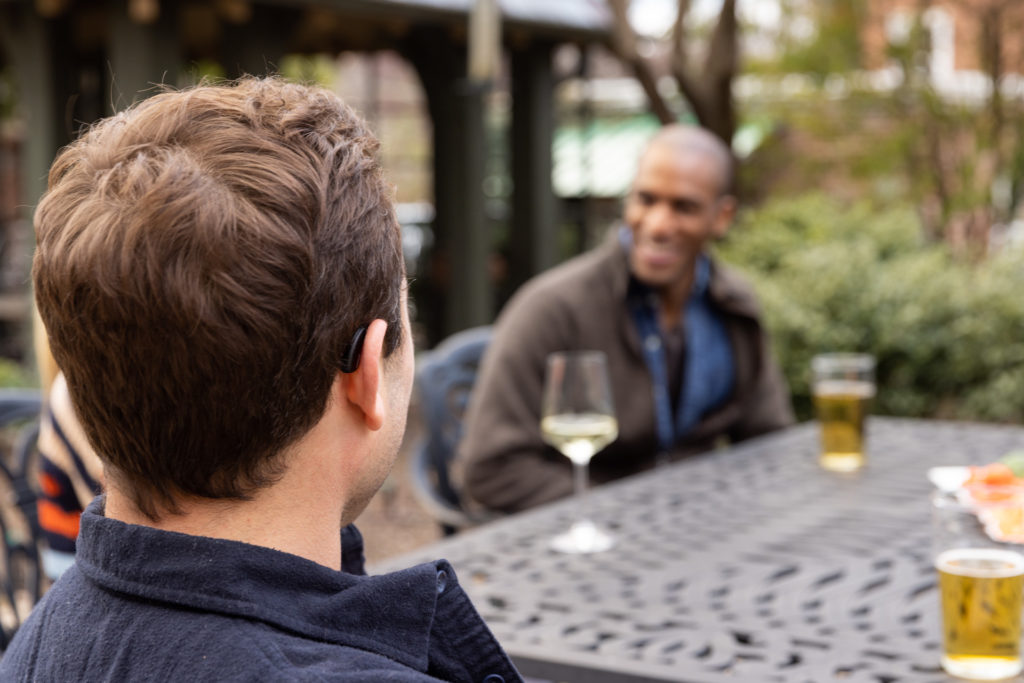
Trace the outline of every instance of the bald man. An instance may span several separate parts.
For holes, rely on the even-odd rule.
[[[571,461],[543,442],[539,425],[546,356],[558,350],[598,349],[607,354],[619,429],[618,439],[596,455],[590,465],[591,482],[599,484],[670,461],[787,426],[794,421],[787,387],[770,349],[754,295],[746,282],[708,256],[706,245],[727,232],[735,213],[732,153],[717,137],[697,127],[674,125],[661,128],[644,150],[625,207],[624,223],[603,245],[536,277],[519,290],[500,315],[466,417],[466,431],[457,456],[456,476],[469,500],[496,511],[514,512],[568,496],[573,490]]]

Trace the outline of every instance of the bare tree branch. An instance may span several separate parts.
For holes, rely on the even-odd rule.
[[[652,111],[663,125],[677,120],[658,90],[656,78],[650,66],[639,54],[636,44],[637,40],[628,18],[629,0],[607,0],[613,15],[612,37],[611,47],[623,62],[630,66],[647,97]]]
[[[628,13],[630,0],[607,0],[613,16],[612,32],[616,50],[628,55],[636,54],[636,37],[629,22]]]
[[[731,87],[737,69],[738,27],[735,11],[735,0],[725,0],[705,55],[702,73],[692,73],[687,67],[684,41],[680,36],[682,29],[682,15],[677,15],[673,45],[671,64],[672,73],[700,124],[716,134],[728,144],[731,140],[735,127]],[[680,12],[684,11],[685,0],[680,1]]]
[[[738,61],[738,45],[737,34],[738,28],[736,16],[736,0],[724,0],[722,8],[715,28],[713,33],[705,63],[705,73],[714,80],[731,79],[736,73]]]
[[[735,126],[734,111],[732,104],[732,83],[736,75],[738,63],[738,50],[736,8],[736,0],[724,0],[709,47],[705,62],[705,70],[709,103],[713,105],[712,118],[702,123],[730,145]]]
[[[678,0],[676,19],[673,28],[670,63],[671,72],[677,83],[680,91],[690,104],[698,120],[702,122],[702,104],[704,97],[697,79],[691,78],[688,68],[687,42],[685,35],[685,18],[689,9],[689,0]]]
[[[673,26],[671,37],[671,51],[673,63],[679,62],[679,68],[685,70],[687,61],[685,31],[685,19],[689,9],[689,0],[678,0],[676,17]]]
[[[677,10],[670,38],[669,68],[683,96],[687,101],[699,123],[730,144],[735,127],[735,119],[731,88],[738,66],[738,23],[736,19],[736,0],[725,0],[698,72],[693,70],[688,58],[687,41],[685,21],[690,9],[690,0],[677,0]],[[657,88],[657,81],[650,63],[641,57],[637,48],[637,38],[628,21],[629,0],[607,0],[613,16],[612,48],[623,62],[630,66],[648,97],[652,110],[664,124],[677,120]]]

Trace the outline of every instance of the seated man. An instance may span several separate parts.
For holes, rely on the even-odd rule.
[[[362,120],[328,91],[270,80],[245,79],[233,87],[209,86],[156,96],[94,127],[57,157],[36,216],[37,244],[33,273],[37,304],[80,423],[104,463],[106,492],[82,514],[76,559],[35,609],[0,662],[0,680],[64,681],[71,680],[512,681],[521,679],[443,560],[381,577],[343,573],[342,528],[359,515],[391,469],[403,434],[413,372],[399,229],[376,155],[379,145]]]
[[[594,457],[589,471],[593,482],[601,483],[649,468],[659,461],[707,450],[724,438],[739,440],[792,424],[793,418],[787,386],[771,354],[752,291],[733,273],[712,260],[704,249],[711,239],[725,234],[735,213],[732,154],[718,138],[700,128],[672,124],[656,134],[642,155],[626,205],[624,226],[603,245],[533,279],[516,294],[499,317],[470,402],[456,464],[456,476],[470,500],[499,511],[517,511],[566,496],[574,490],[570,461],[542,441],[539,425],[546,357],[555,350],[594,349],[607,353],[619,429],[619,438]]]

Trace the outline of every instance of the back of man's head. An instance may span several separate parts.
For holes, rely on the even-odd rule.
[[[404,275],[398,226],[376,156],[378,143],[363,121],[330,92],[269,78],[160,94],[96,125],[58,155],[49,175],[49,188],[36,213],[37,248],[33,269],[37,303],[85,430],[106,464],[106,478],[151,517],[176,508],[177,497],[242,498],[273,482],[282,469],[279,454],[320,419],[346,347],[358,328],[378,318],[387,321],[386,354],[402,343],[400,289]]]

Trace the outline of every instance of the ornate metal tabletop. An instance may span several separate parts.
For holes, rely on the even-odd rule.
[[[987,462],[1024,445],[1024,429],[1017,427],[872,418],[868,434],[869,466],[860,472],[841,475],[817,467],[817,429],[807,424],[592,490],[589,495],[591,518],[613,531],[618,543],[611,552],[587,556],[567,556],[548,549],[549,540],[570,525],[575,508],[569,500],[503,519],[372,568],[376,573],[440,557],[450,560],[481,614],[525,675],[568,681],[687,681],[698,683],[749,681],[819,683],[831,681],[885,683],[953,681],[938,666],[941,642],[930,537],[930,485],[924,477],[928,466]]]

